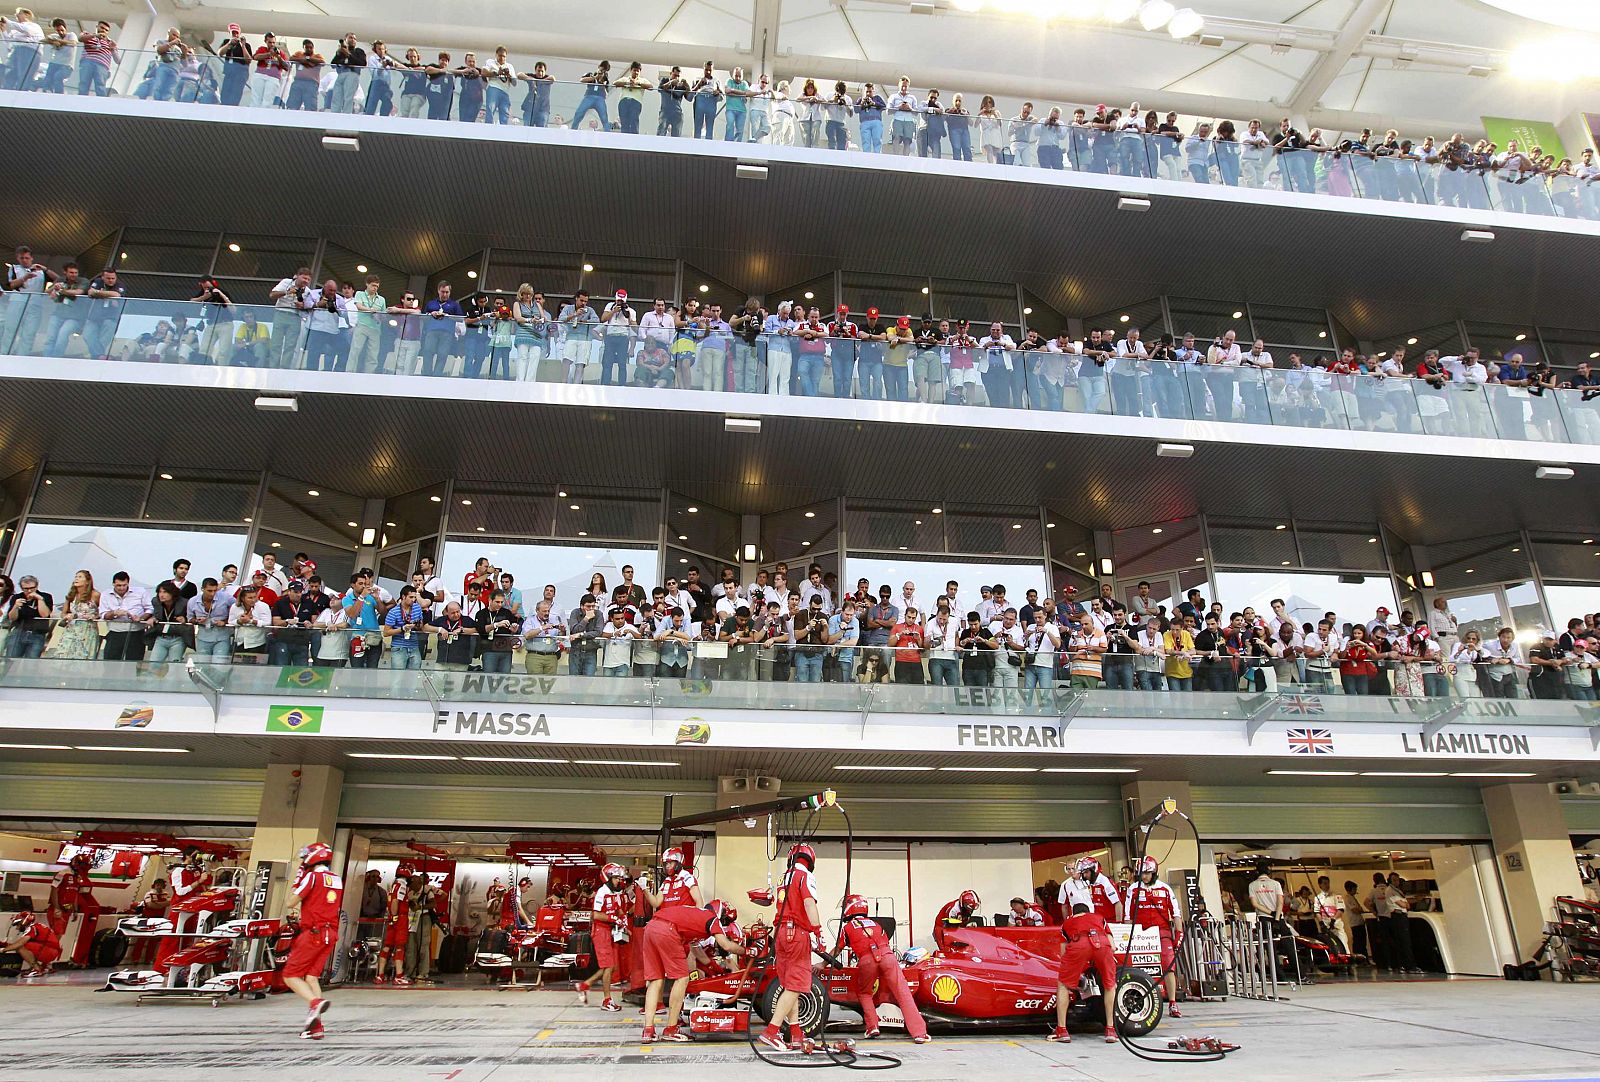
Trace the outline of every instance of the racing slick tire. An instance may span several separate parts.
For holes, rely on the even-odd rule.
[[[92,938],[89,953],[90,965],[95,968],[113,968],[120,964],[128,949],[128,938],[115,928],[98,930]]]
[[[1142,970],[1123,965],[1118,971],[1114,999],[1118,1030],[1123,1036],[1131,1038],[1143,1037],[1152,1031],[1160,1022],[1164,1009],[1162,996],[1154,980]]]
[[[817,1038],[823,1034],[829,1017],[831,1003],[821,982],[814,976],[810,991],[802,994],[799,1003],[801,1027],[807,1036]],[[779,980],[772,979],[753,1001],[754,1010],[763,1021],[770,1023],[774,1012],[776,1001],[782,990]]]

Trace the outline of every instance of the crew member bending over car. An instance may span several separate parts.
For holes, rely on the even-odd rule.
[[[1157,928],[1160,936],[1160,956],[1169,1016],[1181,1017],[1177,1004],[1177,978],[1175,970],[1175,952],[1177,941],[1177,909],[1172,888],[1158,877],[1159,867],[1155,857],[1145,856],[1139,862],[1134,883],[1128,888],[1127,903],[1130,922],[1137,928]]]
[[[650,1043],[657,1040],[686,1044],[694,1038],[679,1029],[679,1018],[689,979],[688,953],[691,943],[710,935],[727,953],[744,956],[747,950],[725,934],[734,919],[720,902],[714,901],[707,908],[679,905],[659,910],[644,930],[642,938],[642,964],[647,982],[642,1043]],[[655,1014],[660,1001],[663,982],[673,980],[668,999],[667,1024],[658,1037],[654,1025]]]
[[[38,920],[31,909],[25,909],[16,914],[11,921],[11,937],[0,945],[0,949],[14,951],[22,958],[24,966],[18,980],[47,975],[53,970],[55,961],[60,957],[61,949],[56,932],[46,923]]]
[[[338,925],[344,891],[342,877],[331,872],[332,849],[324,843],[315,842],[299,850],[301,872],[293,887],[284,920],[298,922],[300,927],[282,972],[284,983],[308,1004],[308,1013],[300,1037],[319,1041],[325,1035],[321,1016],[327,1012],[329,1003],[322,995],[320,977],[338,939]]]
[[[1097,859],[1086,856],[1078,859],[1075,864],[1075,875],[1062,884],[1058,898],[1064,913],[1069,913],[1078,904],[1085,904],[1108,924],[1121,920],[1121,897],[1114,882],[1103,873]]]
[[[801,995],[811,990],[813,981],[811,961],[812,949],[821,947],[821,920],[817,900],[818,893],[814,876],[815,852],[810,845],[802,843],[792,847],[786,872],[776,900],[776,912],[773,933],[775,970],[781,990],[766,1028],[758,1038],[761,1043],[777,1051],[791,1050],[781,1037],[781,1027],[787,1021],[793,1048],[810,1052],[810,1044],[800,1024],[799,1000]]]
[[[967,926],[972,922],[975,914],[981,903],[979,896],[975,890],[964,890],[959,897],[948,902],[940,909],[935,919],[934,936],[936,946],[942,949],[946,947],[945,938],[947,931]]]
[[[1049,920],[1041,907],[1019,896],[1011,899],[1010,924],[1016,927],[1034,927],[1047,925]]]
[[[1112,1019],[1116,980],[1116,961],[1112,950],[1110,932],[1103,918],[1090,911],[1088,904],[1074,904],[1071,917],[1062,925],[1062,933],[1067,942],[1059,968],[1056,995],[1056,1028],[1047,1040],[1070,1044],[1071,1038],[1066,1027],[1068,1008],[1085,970],[1092,966],[1099,976],[1106,1013],[1105,1043],[1116,1043],[1117,1038]]]
[[[839,946],[848,946],[856,961],[854,986],[863,1018],[866,1038],[876,1038],[881,1034],[876,1007],[880,1003],[895,1002],[901,1010],[907,1032],[916,1044],[926,1043],[929,1039],[927,1028],[905,979],[899,962],[882,927],[868,916],[868,902],[863,896],[853,894],[845,899],[843,911],[844,923],[840,930]]]

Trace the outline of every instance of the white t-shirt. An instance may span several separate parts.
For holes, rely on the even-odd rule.
[[[1264,875],[1251,882],[1249,889],[1251,902],[1256,912],[1265,915],[1282,915],[1285,894],[1284,889],[1276,880]]]

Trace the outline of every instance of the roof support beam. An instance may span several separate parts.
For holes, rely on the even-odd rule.
[[[772,75],[771,64],[778,53],[781,18],[781,0],[753,0],[750,50],[754,58],[750,66],[754,69],[748,77],[752,85],[761,74]]]
[[[1287,102],[1287,112],[1297,116],[1306,116],[1330,87],[1393,0],[1358,0],[1356,8],[1338,32],[1330,49],[1320,54],[1297,86]]]

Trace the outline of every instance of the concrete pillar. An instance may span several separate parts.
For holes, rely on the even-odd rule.
[[[1571,841],[1558,797],[1543,783],[1522,783],[1484,787],[1482,794],[1503,889],[1509,907],[1513,933],[1521,961],[1529,959],[1542,941],[1544,924],[1551,918],[1556,896],[1584,897]]]
[[[117,93],[124,96],[131,95],[141,81],[146,67],[154,55],[153,45],[157,38],[155,14],[146,10],[129,11],[120,29],[113,34],[123,54],[123,60],[114,73],[111,82]],[[159,32],[160,37],[164,39],[167,23],[163,23]]]
[[[766,886],[768,873],[767,818],[763,816],[755,819],[753,827],[746,827],[742,819],[715,824],[714,883],[704,884],[703,895],[708,902],[714,897],[732,902],[735,906],[747,908],[746,890]],[[720,809],[773,800],[779,797],[779,790],[727,792],[729,778],[719,778],[716,806]],[[781,872],[786,853],[780,853],[772,868],[774,876]]]
[[[262,790],[261,803],[247,866],[253,867],[259,861],[283,861],[295,866],[299,848],[319,839],[332,846],[342,790],[343,771],[335,766],[268,764]]]
[[[1134,848],[1127,854],[1130,863],[1137,858],[1140,845],[1145,848],[1147,855],[1156,857],[1161,867],[1160,875],[1182,899],[1184,895],[1184,883],[1176,871],[1188,869],[1197,873],[1199,889],[1209,911],[1219,917],[1222,913],[1220,885],[1212,850],[1203,837],[1196,843],[1194,834],[1180,818],[1167,817],[1146,844],[1140,835],[1133,838]],[[1168,797],[1176,799],[1179,812],[1193,816],[1189,782],[1142,779],[1122,785],[1125,828],[1131,832],[1135,824]]]

